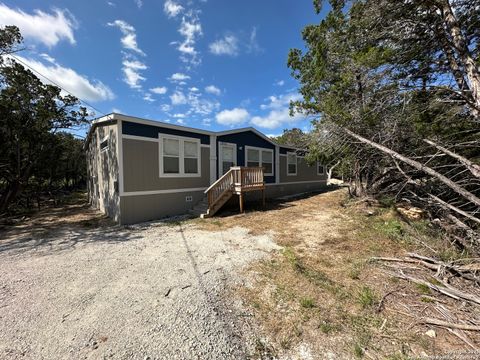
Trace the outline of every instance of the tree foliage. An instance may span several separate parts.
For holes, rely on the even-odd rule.
[[[353,1],[330,1],[330,11],[319,24],[307,26],[302,33],[306,50],[292,49],[287,60],[293,77],[299,81],[302,100],[291,103],[291,111],[316,116],[314,136],[310,145],[327,164],[342,164],[338,167],[350,182],[351,193],[357,195],[388,196],[426,208],[434,216],[444,216],[468,232],[478,228],[480,208],[476,201],[480,196],[480,178],[474,170],[480,158],[480,73],[478,67],[480,59],[479,39],[480,1],[460,0],[357,0]],[[321,10],[322,1],[316,0],[314,4],[316,12]],[[478,241],[478,232],[472,236]]]
[[[0,141],[1,145],[0,150],[0,213],[5,212],[11,204],[18,200],[20,195],[35,193],[53,188],[76,184],[84,177],[85,169],[83,157],[81,150],[82,142],[71,135],[62,132],[80,125],[85,122],[86,112],[85,108],[80,107],[77,99],[70,95],[62,96],[61,89],[55,86],[42,83],[34,74],[12,59],[4,56],[17,51],[22,38],[17,28],[13,27],[0,28],[0,52],[2,59],[0,66]]]

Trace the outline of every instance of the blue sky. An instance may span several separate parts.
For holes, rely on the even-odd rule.
[[[14,24],[20,27],[25,39],[26,50],[17,54],[20,60],[95,107],[97,116],[107,113],[115,112],[183,125],[213,130],[252,126],[269,135],[281,134],[284,129],[295,127],[309,130],[309,120],[300,116],[288,117],[288,102],[298,97],[296,81],[291,78],[286,63],[289,49],[293,47],[302,48],[301,31],[305,25],[319,22],[323,16],[314,14],[312,0],[240,0],[181,0],[41,1],[16,0],[0,2],[0,25]]]

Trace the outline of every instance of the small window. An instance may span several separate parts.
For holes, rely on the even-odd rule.
[[[297,157],[296,153],[287,153],[287,175],[297,175]]]
[[[325,169],[324,165],[323,165],[319,163],[317,163],[317,174],[320,175],[324,175],[325,173]]]
[[[196,176],[200,176],[200,142],[196,139],[186,139],[178,137],[170,137],[160,136],[160,176],[175,176],[179,177]]]
[[[109,141],[108,137],[104,138],[100,143],[100,151],[104,151],[108,150],[108,139]]]

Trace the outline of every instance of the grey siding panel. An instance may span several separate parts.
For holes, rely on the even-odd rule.
[[[210,152],[208,147],[201,147],[201,177],[188,177],[180,178],[166,177],[159,178],[159,145],[157,141],[148,141],[129,139],[123,138],[123,159],[124,181],[124,192],[144,191],[167,190],[185,188],[207,188],[210,184]]]
[[[105,213],[116,221],[120,220],[120,201],[118,188],[119,170],[119,162],[117,154],[117,144],[118,138],[117,123],[111,125],[99,126],[96,128],[88,147],[87,154],[87,169],[89,177],[88,192],[91,205]],[[108,135],[108,150],[100,151],[100,142]]]
[[[169,216],[185,214],[190,209],[204,197],[203,191],[199,191],[195,192],[186,192],[166,194],[147,195],[125,196],[121,196],[121,224],[130,224],[160,219]],[[186,202],[186,196],[193,196],[193,202]]]
[[[287,176],[287,156],[280,156],[280,183],[296,182],[303,181],[307,181],[326,180],[326,175],[317,175],[317,169],[316,165],[309,166],[304,158],[297,157],[297,175],[292,175]]]

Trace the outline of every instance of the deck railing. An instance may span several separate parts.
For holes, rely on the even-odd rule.
[[[241,192],[254,190],[259,189],[257,190],[263,189],[265,185],[264,181],[263,168],[259,167],[231,167],[228,171],[208,188],[205,192],[207,195],[209,209],[211,208],[228,192],[241,194]]]

